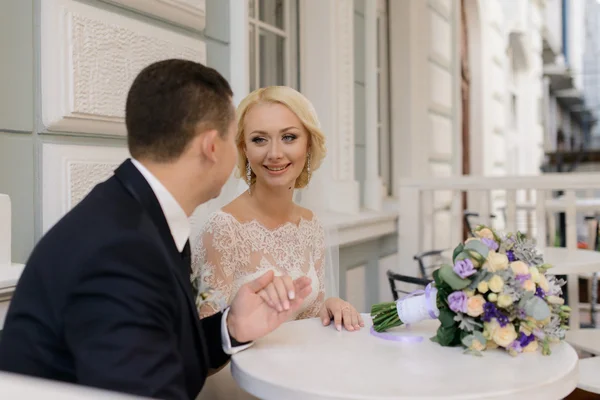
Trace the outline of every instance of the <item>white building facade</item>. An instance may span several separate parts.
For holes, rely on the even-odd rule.
[[[543,34],[547,0],[412,0],[408,1],[362,0],[103,0],[19,0],[0,4],[0,34],[5,60],[0,67],[0,191],[12,198],[12,260],[24,262],[38,239],[97,183],[107,178],[118,164],[128,157],[125,139],[124,110],[126,90],[141,67],[159,59],[181,57],[202,62],[219,70],[231,83],[237,103],[254,88],[273,84],[294,86],[313,102],[327,137],[329,150],[323,180],[329,183],[326,193],[315,184],[310,197],[327,196],[332,219],[340,228],[341,292],[364,312],[373,302],[390,297],[383,271],[397,266],[403,240],[397,236],[400,178],[429,176],[537,174],[542,157],[545,120],[542,106],[549,103],[543,83]],[[451,247],[460,233],[452,218],[463,210],[451,209],[449,196],[435,196],[429,248]],[[477,199],[469,199],[468,207],[477,207]]]

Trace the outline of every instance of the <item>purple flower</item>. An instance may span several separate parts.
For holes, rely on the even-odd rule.
[[[515,278],[518,282],[522,284],[526,281],[530,279],[531,279],[531,274],[517,274]]]
[[[517,312],[517,318],[521,320],[523,320],[527,318],[527,315],[524,309],[519,308],[516,312]]]
[[[541,287],[538,286],[535,293],[535,296],[537,296],[543,299],[545,296],[546,295],[544,291]]]
[[[507,316],[500,313],[498,313],[497,320],[500,326],[502,327],[506,326],[509,322],[509,320]]]
[[[490,302],[486,302],[484,305],[484,313],[483,318],[482,318],[484,322],[490,322],[492,318],[495,318],[498,313],[498,311],[496,308],[495,304]]]
[[[483,322],[491,322],[492,318],[496,318],[500,326],[503,327],[505,326],[510,322],[507,316],[503,314],[496,308],[495,304],[487,301],[484,305],[484,314],[482,318]]]
[[[522,347],[518,339],[512,342],[506,350],[513,351],[516,353],[521,353],[522,351]]]
[[[526,335],[522,332],[520,332],[519,336],[517,339],[520,344],[522,348],[527,347],[533,340],[534,342],[535,337],[533,333],[529,335]]]
[[[514,253],[512,250],[508,250],[507,252],[506,250],[507,259],[508,257],[509,262],[512,262],[516,260],[516,256],[515,258]]]
[[[455,263],[453,268],[454,272],[462,278],[466,278],[474,274],[476,271],[472,262],[470,259],[463,259],[465,260],[460,260]]]
[[[448,304],[451,310],[455,312],[459,312],[466,313],[467,309],[467,297],[465,293],[461,291],[456,291],[448,296]]]
[[[498,243],[493,239],[486,238],[482,238],[481,241],[491,250],[496,251],[499,247]]]

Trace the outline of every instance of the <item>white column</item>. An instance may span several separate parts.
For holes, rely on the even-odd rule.
[[[378,125],[378,109],[377,64],[378,53],[377,28],[378,1],[367,1],[365,4],[365,47],[364,51],[365,57],[365,89],[366,97],[365,101],[366,107],[366,137],[365,141],[366,153],[366,177],[363,190],[364,190],[365,207],[375,211],[380,211],[382,207],[383,185],[379,172],[379,141],[377,125]]]
[[[353,34],[353,0],[324,1],[320,0],[304,0],[300,2],[301,24],[301,91],[313,104],[319,117],[322,128],[327,138],[328,153],[322,170],[314,176],[322,182],[309,185],[310,198],[326,196],[328,200],[328,209],[344,213],[357,213],[359,209],[359,185],[354,176],[354,101]]]
[[[229,0],[230,6],[230,76],[229,81],[234,93],[234,103],[237,107],[241,100],[249,94],[249,27],[248,12],[249,14],[248,0]]]

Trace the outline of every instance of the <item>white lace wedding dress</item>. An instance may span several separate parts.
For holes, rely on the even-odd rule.
[[[306,275],[312,279],[312,291],[294,317],[296,319],[317,317],[325,299],[325,277],[324,270],[325,248],[324,229],[316,216],[309,220],[301,219],[298,225],[289,222],[274,229],[269,229],[256,220],[241,222],[229,213],[220,210],[210,215],[193,245],[192,262],[192,280],[195,287],[201,292],[210,288],[213,292],[212,297],[205,301],[198,297],[197,303],[201,319],[209,316],[229,305],[242,285],[255,279],[269,270],[273,270],[278,275],[288,275],[293,279]],[[239,388],[231,376],[230,368],[227,366],[207,380],[199,399],[246,399],[254,398]]]

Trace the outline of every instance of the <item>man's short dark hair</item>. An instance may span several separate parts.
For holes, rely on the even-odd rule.
[[[236,115],[231,100],[233,94],[229,84],[216,70],[192,61],[177,59],[170,59],[151,64],[142,70],[135,79],[129,91],[126,104],[126,123],[129,150],[133,158],[147,158],[157,161],[171,161],[179,157],[193,138],[200,122],[202,130],[216,129],[222,136],[226,136],[230,124]]]

